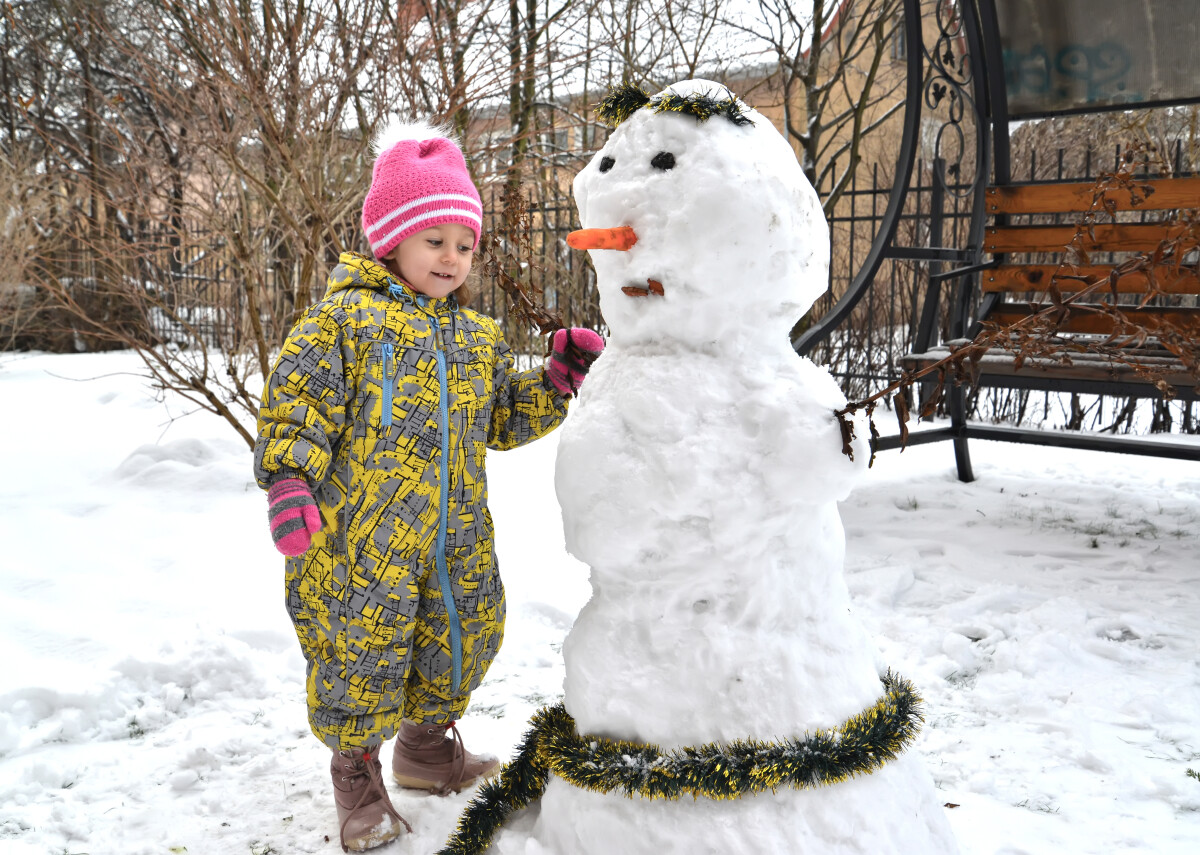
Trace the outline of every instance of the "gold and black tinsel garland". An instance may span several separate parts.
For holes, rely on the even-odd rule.
[[[537,711],[513,761],[505,766],[498,777],[484,784],[461,816],[457,830],[438,855],[480,855],[509,816],[541,798],[551,771],[576,786],[602,793],[614,792],[653,799],[678,799],[684,796],[730,799],[785,787],[804,789],[838,783],[858,775],[871,773],[899,755],[917,735],[922,722],[921,700],[911,683],[890,671],[881,678],[885,692],[875,704],[836,727],[777,743],[747,740],[662,751],[658,746],[577,735],[574,722],[561,703]]]
[[[713,116],[723,116],[736,126],[753,124],[752,120],[744,113],[738,99],[726,90],[725,97],[716,97],[709,93],[694,93],[686,96],[669,92],[661,96],[653,98],[638,86],[631,84],[611,88],[594,110],[601,121],[614,129],[641,108],[646,107],[657,113],[668,112],[692,116],[703,123]]]

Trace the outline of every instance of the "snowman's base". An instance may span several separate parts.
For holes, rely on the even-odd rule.
[[[438,855],[479,855],[511,814],[541,799],[551,772],[578,787],[601,793],[615,792],[652,799],[678,799],[684,795],[724,800],[786,788],[805,789],[826,786],[875,771],[901,753],[918,733],[922,719],[921,700],[911,683],[889,672],[881,678],[886,692],[874,705],[834,728],[779,743],[752,741],[714,743],[665,752],[655,746],[576,734],[574,721],[561,704],[537,712],[514,760],[503,768],[498,778],[484,785],[461,817],[459,828]]]
[[[916,751],[908,751],[870,774],[856,776],[837,785],[799,790],[788,788],[726,800],[649,800],[582,790],[552,775],[538,805],[514,817],[496,836],[486,855],[761,855],[959,855],[943,802]]]

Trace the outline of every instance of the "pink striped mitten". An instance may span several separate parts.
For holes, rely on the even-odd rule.
[[[268,492],[270,528],[276,549],[287,556],[296,556],[305,553],[311,544],[311,535],[322,528],[320,513],[308,484],[302,478],[285,478],[273,484]]]
[[[549,364],[546,370],[551,383],[564,397],[570,397],[577,393],[592,364],[604,349],[605,343],[600,335],[588,328],[557,329],[552,340],[552,349]]]

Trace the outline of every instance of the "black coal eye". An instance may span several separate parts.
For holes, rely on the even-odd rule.
[[[601,159],[599,166],[599,170],[602,174],[608,171],[615,165],[615,161],[612,157],[606,156]]]
[[[652,167],[661,170],[671,170],[675,165],[675,156],[669,152],[658,152],[651,161]]]

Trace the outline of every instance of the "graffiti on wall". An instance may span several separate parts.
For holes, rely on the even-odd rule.
[[[1196,45],[1200,43],[1200,15],[1196,14],[1197,0],[1013,0],[993,0],[1005,73],[1009,116],[1019,118],[1049,115],[1068,110],[1117,110],[1145,104],[1170,103],[1200,99],[1200,77],[1197,73]]]
[[[1058,47],[1052,52],[1040,43],[1022,51],[1007,47],[1004,51],[1006,86],[1010,100],[1025,101],[1068,101],[1077,105],[1135,103],[1143,100],[1143,94],[1130,85],[1129,74],[1134,64],[1127,47],[1111,40],[1096,45],[1070,44]]]

